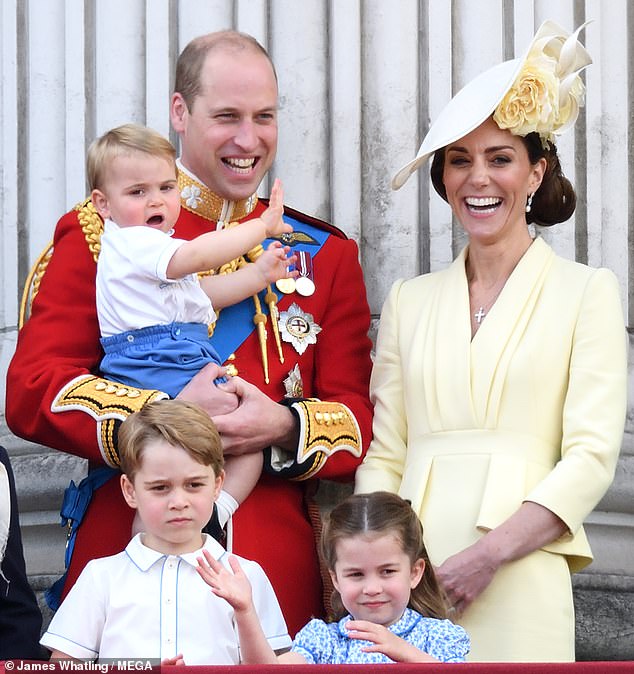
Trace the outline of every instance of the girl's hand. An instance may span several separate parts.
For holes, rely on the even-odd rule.
[[[349,638],[370,641],[375,645],[361,648],[365,652],[377,652],[382,653],[396,662],[436,662],[436,659],[412,645],[383,626],[369,621],[359,620],[352,620],[345,624]]]
[[[276,178],[272,187],[268,208],[262,213],[261,218],[264,222],[267,237],[277,237],[284,233],[289,233],[293,231],[292,226],[284,221],[282,217],[284,212],[283,199],[283,191],[281,181]]]
[[[203,580],[210,586],[213,593],[227,601],[232,607],[236,613],[250,610],[253,607],[251,585],[234,555],[229,557],[230,572],[207,551],[203,549],[203,557],[197,557],[198,564],[197,571]]]
[[[172,658],[167,658],[161,661],[161,666],[185,665],[185,662],[182,654],[178,654],[178,655]]]
[[[256,260],[254,264],[261,276],[265,285],[273,283],[279,279],[284,278],[296,278],[299,274],[298,270],[289,271],[289,266],[293,265],[298,258],[294,255],[287,257],[290,250],[290,246],[283,246],[278,240],[270,243],[266,249]]]

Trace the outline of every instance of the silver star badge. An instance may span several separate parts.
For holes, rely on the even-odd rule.
[[[312,314],[303,312],[295,302],[285,311],[281,312],[279,321],[280,333],[283,340],[292,344],[293,346],[300,355],[304,353],[309,344],[315,344],[317,340],[316,336],[321,331],[321,327],[315,322]]]

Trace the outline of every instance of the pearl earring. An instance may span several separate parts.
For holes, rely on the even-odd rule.
[[[527,202],[525,209],[526,213],[528,213],[531,211],[533,198],[534,193],[530,194],[529,194]]]

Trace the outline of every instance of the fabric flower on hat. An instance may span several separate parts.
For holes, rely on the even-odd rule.
[[[533,44],[515,81],[494,112],[493,118],[500,128],[509,130],[515,135],[524,136],[532,132],[538,132],[544,144],[554,142],[554,136],[562,133],[575,122],[580,108],[584,102],[585,87],[578,73],[592,61],[576,39],[582,26],[566,39],[559,35],[546,35],[538,38]]]
[[[527,60],[518,78],[496,109],[493,118],[497,125],[502,129],[509,129],[514,135],[525,136],[532,132],[536,132],[545,140],[552,140],[551,136],[558,119],[559,107],[559,81],[555,73],[556,64],[553,59],[544,58],[540,59]]]

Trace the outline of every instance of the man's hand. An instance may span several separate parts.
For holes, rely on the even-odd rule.
[[[218,385],[222,391],[236,395],[239,401],[237,409],[228,413],[222,413],[211,415],[222,438],[225,455],[237,455],[261,451],[265,447],[276,445],[294,452],[299,438],[294,416],[288,408],[275,402],[255,386],[239,377],[232,377],[227,383]]]
[[[210,362],[196,374],[178,395],[177,399],[185,400],[200,405],[210,416],[226,414],[236,409],[239,403],[238,397],[232,392],[215,384],[215,379],[226,375],[226,369]]]
[[[351,620],[345,625],[347,633],[350,638],[371,641],[373,645],[361,649],[366,652],[380,652],[396,662],[432,662],[437,660],[406,641],[392,632],[382,625],[368,621],[360,620]]]

